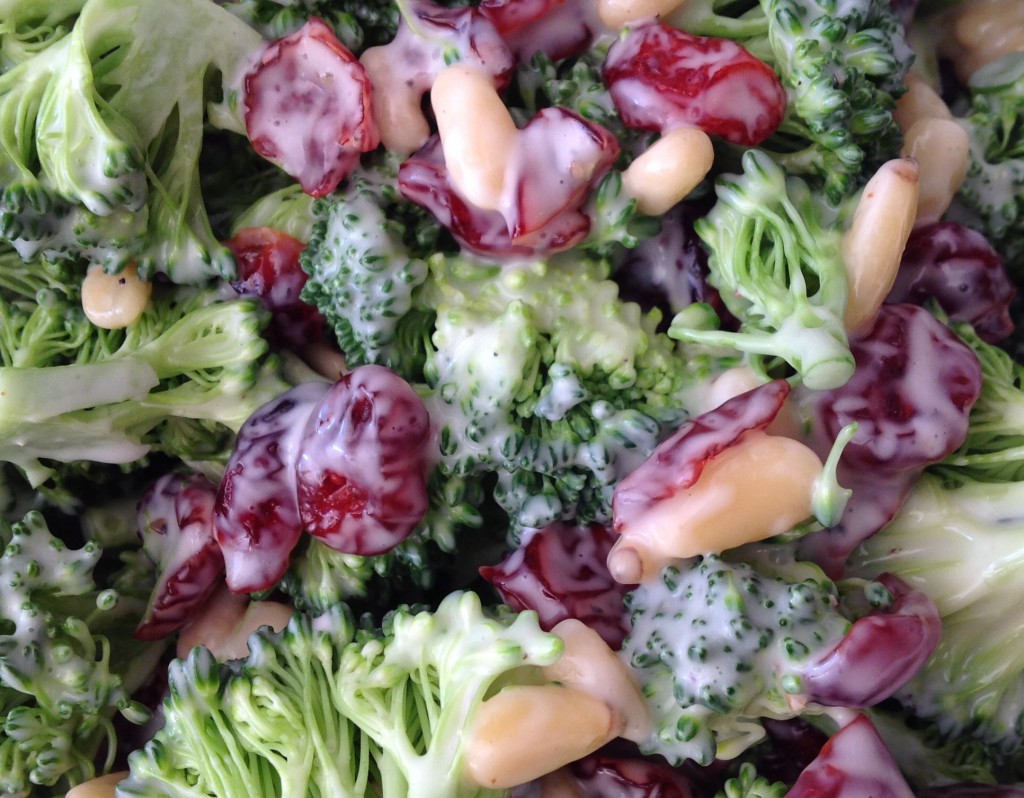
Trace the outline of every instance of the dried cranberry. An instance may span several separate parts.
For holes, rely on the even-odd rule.
[[[299,256],[305,247],[305,243],[269,227],[241,229],[224,244],[232,251],[238,265],[240,279],[232,283],[232,287],[240,294],[259,297],[272,313],[271,336],[285,345],[298,346],[322,340],[325,321],[317,308],[301,300],[300,292],[308,277],[299,265]]]
[[[637,129],[662,131],[691,124],[736,144],[755,146],[775,132],[782,120],[786,106],[786,93],[774,71],[735,42],[727,39],[696,36],[667,25],[647,24],[630,30],[612,45],[604,62],[603,75],[617,109],[627,125]]]
[[[138,508],[139,531],[144,552],[156,564],[158,579],[145,613],[134,633],[139,640],[158,640],[182,628],[190,619],[195,611],[223,581],[225,567],[224,559],[213,533],[213,513],[217,487],[201,475],[167,474],[156,481],[141,498]]]
[[[616,537],[602,525],[578,526],[556,523],[531,534],[521,546],[498,565],[481,567],[480,574],[497,588],[504,602],[518,611],[532,610],[537,612],[542,629],[549,630],[562,620],[574,617],[594,629],[611,648],[619,649],[630,627],[623,598],[632,587],[618,584],[608,572],[606,561]]]
[[[481,13],[491,20],[509,44],[521,63],[528,63],[536,53],[543,52],[555,61],[581,53],[589,47],[596,33],[603,28],[595,16],[594,4],[588,0],[482,0],[479,6]]]
[[[895,282],[886,301],[892,303],[906,302],[921,305],[935,299],[952,321],[963,321],[972,324],[981,338],[993,344],[1011,335],[1015,326],[1008,309],[1017,291],[1006,270],[1003,260],[983,234],[955,222],[936,222],[915,228],[907,243]]]
[[[695,798],[699,793],[684,775],[664,762],[640,757],[630,758],[617,758],[599,752],[576,762],[568,767],[580,786],[583,794],[592,798]]]
[[[858,425],[857,433],[843,452],[842,461],[853,468],[891,472],[923,467],[943,459],[961,445],[967,433],[969,413],[981,390],[980,366],[974,353],[928,311],[909,304],[883,305],[869,330],[850,341],[857,371],[845,385],[819,395],[815,411],[828,438],[833,440],[842,428],[855,421]]]
[[[312,382],[299,385],[257,410],[240,429],[234,450],[228,462],[218,490],[213,522],[217,540],[224,554],[228,587],[234,592],[253,592],[270,588],[281,578],[287,569],[291,554],[302,533],[296,488],[295,472],[299,445],[308,419],[329,387],[326,383]]]
[[[357,165],[360,154],[375,149],[379,143],[379,133],[372,109],[372,88],[363,66],[337,38],[330,27],[320,19],[311,18],[301,29],[269,44],[256,66],[245,77],[244,103],[246,132],[256,152],[279,166],[298,181],[307,193],[319,197],[329,194]]]
[[[368,364],[346,374],[325,394],[303,429],[296,462],[298,509],[307,531],[333,548],[343,552],[365,555],[385,553],[406,538],[422,519],[427,509],[426,477],[430,466],[430,420],[423,402],[407,382],[384,367]]]

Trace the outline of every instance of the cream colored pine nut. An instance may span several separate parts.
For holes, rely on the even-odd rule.
[[[651,718],[646,704],[638,687],[621,661],[596,631],[577,619],[567,619],[558,623],[551,631],[564,641],[563,655],[554,663],[543,669],[545,676],[551,680],[589,694],[601,700],[619,714],[625,726],[619,736],[637,742],[647,739],[651,732]]]
[[[574,778],[567,768],[561,768],[543,776],[539,780],[539,798],[585,798],[585,793],[578,780]]]
[[[408,156],[423,146],[430,136],[430,128],[420,106],[421,94],[407,83],[405,76],[394,71],[400,64],[386,46],[370,47],[360,56],[360,60],[373,86],[373,107],[381,142],[386,149],[403,157]]]
[[[262,627],[268,626],[276,632],[284,628],[294,615],[294,609],[288,605],[273,601],[256,601],[250,603],[242,617],[226,638],[217,642],[211,649],[217,659],[222,660],[243,658],[249,654],[248,638],[253,632]]]
[[[938,221],[950,206],[966,175],[969,163],[970,139],[965,129],[951,119],[924,118],[914,123],[906,133],[901,156],[916,159],[919,166],[919,193],[916,217],[916,223]]]
[[[709,462],[694,485],[658,502],[621,532],[608,557],[608,567],[614,579],[625,584],[635,584],[657,579],[663,568],[675,560],[722,551],[783,533],[811,516],[814,486],[824,466],[814,452],[799,441],[750,430],[738,443],[722,452]]]
[[[71,788],[66,794],[66,798],[114,798],[116,785],[129,776],[129,772],[123,771],[112,773],[97,777],[81,783]]]
[[[598,15],[602,23],[611,30],[616,31],[629,25],[634,22],[657,18],[673,11],[683,4],[686,0],[598,0]]]
[[[699,128],[688,126],[670,130],[636,158],[622,174],[623,187],[626,194],[636,199],[638,211],[650,216],[662,215],[692,191],[708,173],[713,163],[714,151],[710,137]]]
[[[923,119],[952,119],[953,115],[946,103],[930,84],[922,77],[911,71],[905,79],[906,91],[897,102],[893,116],[901,131],[905,134],[914,124]]]
[[[482,209],[500,210],[507,167],[516,143],[518,131],[510,114],[493,85],[490,76],[474,68],[458,65],[447,68],[437,77],[431,90],[431,103],[434,111],[447,169],[452,185],[464,199]]]
[[[856,331],[870,323],[892,287],[906,244],[917,216],[919,185],[919,169],[915,160],[904,158],[889,161],[883,164],[863,189],[850,227],[843,235],[842,250],[848,285],[848,299],[844,322],[847,330]]]
[[[302,349],[302,357],[305,363],[318,374],[334,382],[349,371],[345,357],[338,349],[325,341],[316,341],[305,345]]]
[[[948,41],[943,53],[951,59],[958,76],[965,84],[974,72],[986,65],[1012,52],[1024,52],[1024,4],[1017,0],[975,0],[966,3],[955,10],[952,17],[952,47]]]
[[[219,660],[217,652],[220,643],[229,637],[245,615],[249,600],[246,596],[233,593],[225,586],[214,592],[199,610],[194,620],[182,629],[177,640],[176,653],[179,658],[185,658],[193,648],[200,646],[209,648]]]
[[[603,701],[581,691],[557,685],[524,685],[507,687],[482,703],[468,733],[465,758],[467,774],[477,785],[493,789],[505,789],[531,781],[591,753],[614,738],[618,732],[615,714]]]
[[[104,329],[118,329],[127,327],[134,323],[148,307],[152,291],[152,284],[138,277],[136,268],[133,263],[116,274],[107,273],[100,265],[90,265],[81,287],[81,300],[84,313],[93,324]]]
[[[717,408],[726,401],[763,385],[765,380],[746,365],[740,365],[723,371],[711,381],[708,392],[700,398],[700,403],[694,408],[697,414],[708,412]],[[788,397],[779,411],[766,430],[769,434],[800,439],[802,434],[798,410]]]

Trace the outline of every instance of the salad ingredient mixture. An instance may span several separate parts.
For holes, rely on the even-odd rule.
[[[4,798],[227,797],[759,798],[1024,796],[1024,659],[1017,619],[1024,477],[1024,352],[1019,331],[1024,181],[1024,17],[1013,0],[0,0],[0,793]]]

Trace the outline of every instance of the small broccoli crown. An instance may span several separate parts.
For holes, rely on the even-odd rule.
[[[972,481],[989,482],[1024,482],[1024,367],[1003,350],[984,341],[968,323],[953,324],[954,331],[974,352],[981,366],[982,380],[981,392],[970,413],[967,435],[962,445],[945,459],[929,469],[951,484],[961,484]]]
[[[685,341],[732,347],[752,355],[754,368],[766,374],[773,359],[780,358],[791,366],[810,389],[827,389],[840,386],[853,374],[854,364],[843,321],[847,298],[847,279],[841,253],[841,237],[838,214],[820,202],[802,179],[790,177],[762,151],[748,150],[742,158],[743,174],[722,176],[716,181],[717,203],[694,227],[709,251],[710,281],[719,291],[726,308],[741,321],[739,333],[719,331],[714,313],[698,318],[699,305],[684,309],[674,320],[668,334]]]
[[[914,713],[933,722],[947,738],[970,735],[1017,756],[1024,748],[1021,730],[1024,726],[1024,640],[1019,623],[1019,597],[1017,589],[1022,573],[1021,553],[1024,530],[1024,482],[975,482],[949,486],[936,476],[925,474],[915,485],[899,514],[880,532],[863,543],[850,559],[850,573],[870,577],[884,571],[892,572],[926,594],[936,604],[942,620],[942,635],[934,653],[921,669],[896,695]]]
[[[0,788],[6,794],[27,794],[36,786],[70,786],[95,775],[94,760],[104,742],[116,739],[112,719],[118,713],[137,723],[149,714],[128,695],[137,685],[136,678],[112,659],[106,632],[130,635],[144,605],[123,599],[116,590],[100,588],[93,576],[102,550],[91,542],[74,551],[51,533],[40,513],[31,512],[14,524],[0,522],[0,604],[3,608],[0,641],[0,711],[5,719],[0,727]]]
[[[684,361],[676,356],[673,342],[654,329],[658,318],[643,314],[638,306],[621,300],[604,263],[584,258],[492,265],[438,255],[430,260],[431,277],[423,300],[436,309],[437,317],[425,376],[432,391],[427,402],[440,427],[441,468],[446,474],[498,474],[496,497],[516,525],[539,526],[566,519],[607,520],[610,516],[610,488],[620,477],[634,468],[684,416],[681,397],[686,381]]]
[[[1024,179],[1024,53],[1012,53],[978,70],[970,80],[971,105],[967,117],[961,121],[970,136],[970,154],[967,173],[959,192],[960,199],[978,216],[982,230],[1004,257],[1012,271],[1019,272],[1024,266]]]
[[[634,671],[654,717],[656,730],[641,746],[646,752],[662,754],[677,765],[688,758],[705,765],[716,758],[731,759],[765,736],[758,718],[787,718],[814,710],[801,699],[803,668],[834,647],[850,628],[850,623],[838,610],[838,588],[814,564],[796,562],[774,573],[743,563],[731,563],[713,555],[666,568],[660,578],[626,595],[632,627],[620,654]]]
[[[301,298],[317,307],[334,330],[339,345],[352,367],[373,362],[390,368],[410,379],[421,370],[433,315],[414,301],[416,291],[428,277],[425,261],[412,255],[404,237],[415,234],[393,211],[400,200],[394,186],[396,164],[386,163],[379,170],[361,170],[350,178],[344,190],[318,202],[314,209],[319,218],[299,262],[308,276]],[[402,203],[406,213],[410,203]]]
[[[450,594],[433,613],[400,607],[385,619],[380,630],[356,629],[343,605],[314,618],[299,614],[280,634],[264,629],[251,636],[248,658],[221,665],[202,647],[170,666],[169,695],[164,704],[165,725],[145,747],[129,756],[131,775],[119,787],[119,794],[131,796],[171,795],[183,789],[196,796],[234,796],[261,784],[274,795],[380,795],[385,798],[500,796],[506,792],[472,788],[464,777],[463,736],[478,707],[498,680],[512,679],[521,666],[550,664],[562,654],[562,640],[541,630],[533,613],[488,615],[474,593]],[[246,751],[245,757],[231,755],[237,747]]]
[[[727,779],[722,789],[716,794],[714,798],[783,798],[789,789],[784,782],[778,781],[772,782],[763,776],[759,775],[755,765],[749,762],[743,762],[735,776]]]

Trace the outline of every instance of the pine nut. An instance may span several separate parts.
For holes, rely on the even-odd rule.
[[[621,661],[596,631],[577,619],[567,619],[558,623],[551,631],[563,640],[565,646],[562,656],[554,663],[542,669],[546,676],[553,681],[589,694],[601,700],[619,714],[625,724],[620,736],[638,742],[647,739],[651,732],[651,717],[638,687]]]
[[[901,156],[917,160],[919,167],[919,193],[916,218],[916,223],[938,221],[950,206],[966,175],[969,163],[970,139],[965,129],[951,119],[925,118],[917,121],[906,132]]]
[[[641,213],[652,216],[664,214],[693,190],[708,173],[713,163],[714,151],[710,137],[697,127],[688,126],[670,130],[636,158],[621,175],[625,193],[637,200],[637,208]]]
[[[964,4],[954,11],[951,22],[953,41],[943,48],[945,55],[950,58],[961,81],[967,83],[973,73],[982,67],[1012,52],[1024,52],[1024,4],[1017,0],[976,0]]]
[[[262,601],[250,602],[247,597],[232,593],[225,587],[214,594],[204,606],[196,620],[184,628],[178,638],[176,653],[179,658],[185,658],[194,647],[203,646],[209,649],[216,659],[223,661],[245,657],[249,654],[248,639],[252,632],[263,626],[269,626],[275,631],[279,631],[287,625],[294,613],[294,609],[287,605],[272,601]]]
[[[616,31],[635,22],[657,18],[669,13],[681,5],[686,0],[598,0],[598,15],[602,23],[612,31]]]
[[[467,774],[477,785],[492,789],[505,789],[531,781],[593,752],[616,736],[615,714],[604,702],[586,693],[567,687],[550,685],[519,685],[507,687],[482,703],[468,733],[465,758]]]
[[[123,771],[115,772],[94,778],[73,787],[66,793],[66,798],[114,798],[116,785],[129,776],[129,772]]]
[[[917,214],[919,186],[919,169],[915,160],[904,158],[886,162],[868,182],[863,190],[850,227],[843,236],[842,252],[846,270],[849,293],[844,322],[848,330],[855,331],[870,323],[891,288]]]
[[[139,279],[134,263],[115,274],[107,273],[101,266],[94,264],[88,270],[81,287],[81,298],[83,310],[88,319],[96,326],[106,329],[119,329],[127,327],[134,323],[148,307],[152,290],[151,283]]]
[[[905,79],[906,91],[897,102],[893,116],[901,131],[905,134],[918,121],[931,118],[940,119],[952,119],[953,115],[948,106],[941,97],[924,78],[910,71]]]
[[[451,184],[464,199],[482,209],[500,210],[506,171],[518,134],[514,121],[493,85],[490,76],[474,68],[456,65],[445,69],[436,79],[431,90],[431,100]]]
[[[656,504],[622,532],[608,557],[608,566],[615,580],[625,584],[635,584],[657,578],[665,566],[676,560],[724,550],[780,534],[811,516],[814,486],[823,469],[823,463],[812,450],[798,441],[751,430],[738,443],[722,452],[709,462],[694,485]]]
[[[381,142],[386,149],[403,157],[408,156],[423,146],[430,136],[430,128],[420,106],[420,93],[408,86],[405,76],[395,69],[403,65],[396,59],[393,51],[389,51],[386,46],[369,47],[360,57],[360,62],[366,71],[374,88],[373,105]]]

